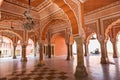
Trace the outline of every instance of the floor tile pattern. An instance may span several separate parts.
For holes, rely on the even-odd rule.
[[[66,72],[61,72],[54,69],[51,69],[47,67],[42,66],[44,67],[35,67],[35,69],[29,72],[26,71],[26,70],[11,72],[13,73],[9,74],[5,77],[0,78],[0,80],[66,80],[68,77]]]

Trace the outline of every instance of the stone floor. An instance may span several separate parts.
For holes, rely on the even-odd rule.
[[[70,61],[66,61],[66,56],[52,57],[54,58],[48,59],[46,57],[45,64],[46,62],[45,66],[39,67],[37,65],[38,61],[38,57],[33,57],[29,56],[27,62],[21,62],[19,56],[18,58],[13,60],[12,58],[0,58],[0,80],[120,80],[120,59],[113,59],[110,55],[110,64],[102,65],[100,63],[100,55],[90,55],[89,57],[85,57],[85,65],[88,73],[88,77],[84,78],[75,79],[74,75],[76,64],[76,55],[74,55],[74,58]]]

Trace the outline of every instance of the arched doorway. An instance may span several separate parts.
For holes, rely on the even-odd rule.
[[[28,44],[26,48],[26,55],[28,56],[32,55],[33,57],[34,53],[34,43],[32,39],[28,39]]]
[[[34,53],[34,43],[32,39],[28,39],[28,44],[26,48],[26,54],[27,56],[32,55],[33,57]],[[22,46],[20,42],[20,40],[18,40],[16,50],[16,56],[21,56],[22,54]]]
[[[72,48],[73,54],[77,54],[77,45],[75,39],[74,42],[72,46]]]
[[[22,54],[22,47],[20,43],[20,40],[18,40],[16,48],[16,53],[15,51],[16,55],[17,56],[21,56]]]
[[[88,49],[89,53],[93,54],[97,54],[99,51],[99,54],[101,49],[100,48],[99,40],[98,42],[97,35],[96,34],[92,34],[89,40],[89,42]]]
[[[108,37],[106,36],[110,35],[112,43],[113,49],[113,57],[116,58],[119,56],[118,49],[119,51],[118,47],[119,43],[118,45],[119,42],[117,40],[119,35],[118,35],[120,30],[119,25],[120,27],[120,19],[115,20],[111,21],[111,24],[107,26],[106,30],[105,31],[105,36]],[[117,37],[116,38],[116,36],[117,36]]]
[[[12,40],[7,37],[3,36],[0,36],[0,52],[1,52],[0,56],[1,58],[6,57],[12,57],[13,53],[12,55],[13,52],[13,49]]]

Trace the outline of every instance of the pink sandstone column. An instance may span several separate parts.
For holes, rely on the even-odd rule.
[[[83,50],[83,44],[82,46],[83,42],[83,41],[81,37],[77,37],[76,39],[75,37],[75,40],[77,44],[77,65],[75,73],[75,77],[77,78],[82,77],[86,77],[88,75],[86,69],[84,65],[84,61]]]

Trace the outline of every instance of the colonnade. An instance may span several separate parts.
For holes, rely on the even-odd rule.
[[[77,44],[77,64],[75,74],[76,77],[81,77],[79,76],[83,77],[88,75],[86,69],[84,65],[84,55],[87,56],[89,51],[88,50],[88,44],[90,43],[84,42],[83,38],[79,37],[75,37],[77,38],[74,38]],[[38,65],[41,66],[45,64],[44,59],[44,55],[47,55],[49,59],[50,58],[53,57],[51,56],[55,54],[54,51],[55,47],[54,44],[46,44],[43,42],[38,42],[39,46],[40,46],[39,51],[39,60]],[[106,43],[106,39],[102,37],[100,37],[99,39],[98,37],[99,44],[100,42],[101,52],[101,62],[102,64],[106,64],[110,62],[109,61],[107,51]],[[71,45],[69,41],[69,44],[68,42],[66,43],[67,47],[67,53],[66,60],[69,60],[73,57],[72,52],[72,43]],[[21,61],[27,61],[26,52],[26,46],[28,45],[23,44],[22,47],[22,56]],[[115,58],[119,57],[117,56],[116,47],[116,40],[112,39],[111,40],[111,41],[113,45],[113,50],[114,52],[113,57]],[[15,44],[13,44],[14,50],[13,56],[14,60],[16,58],[15,51],[17,45]],[[83,53],[83,43],[85,46],[85,53]]]
[[[98,37],[98,40],[100,44],[101,54],[101,63],[105,64],[108,63],[109,63],[108,55],[107,50],[107,39],[103,37]],[[117,47],[116,43],[117,43],[116,39],[110,39],[111,42],[113,46],[113,58],[118,58]],[[87,56],[89,52],[88,45],[89,45],[89,41],[85,41],[84,43],[85,47],[85,56]]]

